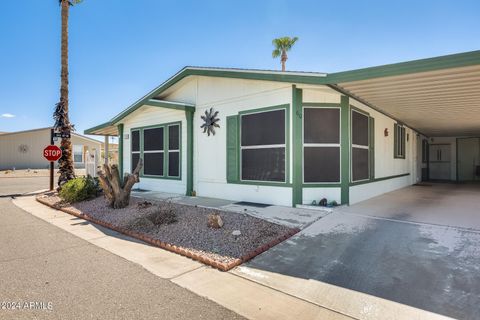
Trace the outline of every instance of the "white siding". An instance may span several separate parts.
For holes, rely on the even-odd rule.
[[[181,121],[181,180],[177,180],[141,177],[139,182],[136,186],[136,188],[182,194],[186,193],[186,145],[187,141],[186,126],[186,117],[184,111],[149,106],[145,106],[128,116],[123,120],[124,126],[123,171],[129,173],[131,170],[131,129],[148,126],[164,124],[174,122]]]

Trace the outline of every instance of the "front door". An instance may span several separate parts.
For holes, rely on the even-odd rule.
[[[451,180],[451,144],[430,144],[429,149],[429,176],[431,180]]]
[[[458,159],[457,163],[458,173],[458,181],[472,181],[477,179],[477,166],[479,165],[480,151],[480,138],[462,138],[457,140],[458,148]]]

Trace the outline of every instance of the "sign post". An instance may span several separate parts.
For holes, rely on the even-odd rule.
[[[44,156],[46,160],[50,161],[50,190],[52,191],[54,188],[54,162],[59,160],[62,156],[62,152],[60,148],[54,145],[54,129],[51,129],[50,145],[47,146],[43,151],[43,156]]]

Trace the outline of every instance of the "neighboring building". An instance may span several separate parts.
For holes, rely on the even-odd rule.
[[[140,157],[144,160],[139,187],[144,189],[187,194],[236,200],[285,205],[309,204],[324,198],[344,204],[350,204],[428,179],[475,180],[479,158],[479,138],[464,141],[458,137],[480,137],[480,51],[329,74],[317,73],[186,67],[107,123],[88,129],[84,133],[119,137],[119,166],[123,172],[131,172]],[[219,119],[214,135],[208,136],[201,127],[206,122],[202,118],[212,107]],[[475,146],[476,153],[464,151],[460,145]]]
[[[44,159],[43,154],[43,149],[50,144],[50,128],[41,128],[24,131],[5,133],[0,136],[0,170],[10,169],[14,168],[19,169],[40,169],[49,167],[49,162]],[[101,147],[101,142],[76,133],[72,133],[71,138],[73,152],[74,164],[75,168],[85,168],[86,153],[95,154],[98,158]],[[60,145],[60,139],[55,144]]]

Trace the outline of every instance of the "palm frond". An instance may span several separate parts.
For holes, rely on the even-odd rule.
[[[278,49],[274,49],[272,52],[272,58],[276,58],[280,56],[281,55],[281,51]]]

